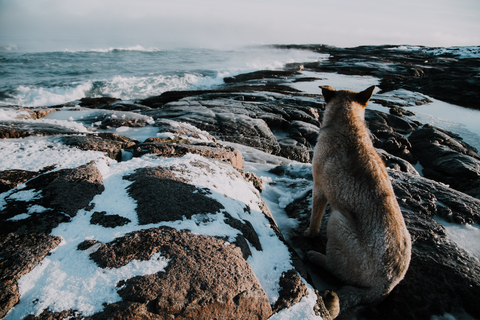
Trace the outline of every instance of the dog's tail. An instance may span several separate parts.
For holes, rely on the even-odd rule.
[[[382,288],[376,287],[364,287],[364,288],[349,286],[343,286],[339,291],[335,292],[328,290],[324,292],[323,298],[325,306],[329,312],[331,319],[335,319],[341,311],[343,313],[346,311],[354,309],[356,306],[377,303],[384,299],[388,292]]]

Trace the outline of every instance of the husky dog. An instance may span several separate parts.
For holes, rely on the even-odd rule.
[[[328,292],[325,297],[325,304],[332,318],[337,317],[339,313],[355,306],[380,302],[402,280],[408,268],[411,255],[411,239],[396,199],[386,168],[374,147],[364,120],[365,108],[375,88],[373,86],[359,93],[345,90],[336,91],[331,87],[321,87],[323,95],[327,104],[317,143],[315,147],[312,170],[314,179],[313,196],[313,207],[309,226],[304,234],[308,237],[315,237],[320,230],[321,220],[328,201],[332,210],[327,227],[327,243],[325,255],[315,251],[308,251],[310,261],[332,273],[346,284],[337,293]]]

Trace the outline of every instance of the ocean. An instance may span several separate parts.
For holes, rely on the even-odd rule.
[[[285,63],[325,60],[325,55],[307,51],[270,49],[263,47],[245,47],[237,49],[220,50],[199,48],[165,49],[137,45],[129,47],[107,48],[95,48],[75,51],[67,48],[61,51],[49,52],[20,52],[15,46],[5,47],[0,52],[0,106],[15,105],[31,107],[56,105],[77,100],[84,97],[96,97],[107,96],[119,98],[123,100],[140,99],[157,95],[172,90],[208,89],[223,83],[224,77],[257,70],[282,68]]]

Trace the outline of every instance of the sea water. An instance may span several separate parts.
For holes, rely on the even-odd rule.
[[[67,48],[61,51],[49,52],[20,52],[9,47],[0,52],[0,105],[43,106],[56,105],[88,97],[110,96],[124,100],[140,99],[161,94],[166,91],[175,90],[209,89],[223,83],[223,77],[264,69],[280,69],[287,63],[324,60],[328,55],[301,50],[289,50],[271,49],[264,47],[247,47],[232,49],[181,48],[177,49],[166,49],[136,46],[113,48],[96,48],[74,51]]]

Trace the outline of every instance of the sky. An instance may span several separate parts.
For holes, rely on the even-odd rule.
[[[349,47],[362,45],[400,44],[435,46],[451,46],[480,45],[480,0],[334,0],[174,0],[81,0],[0,0],[0,46],[26,46],[35,42],[46,46],[66,42],[82,43],[87,46],[135,45],[165,47],[222,47],[263,44],[327,44],[342,47]]]

